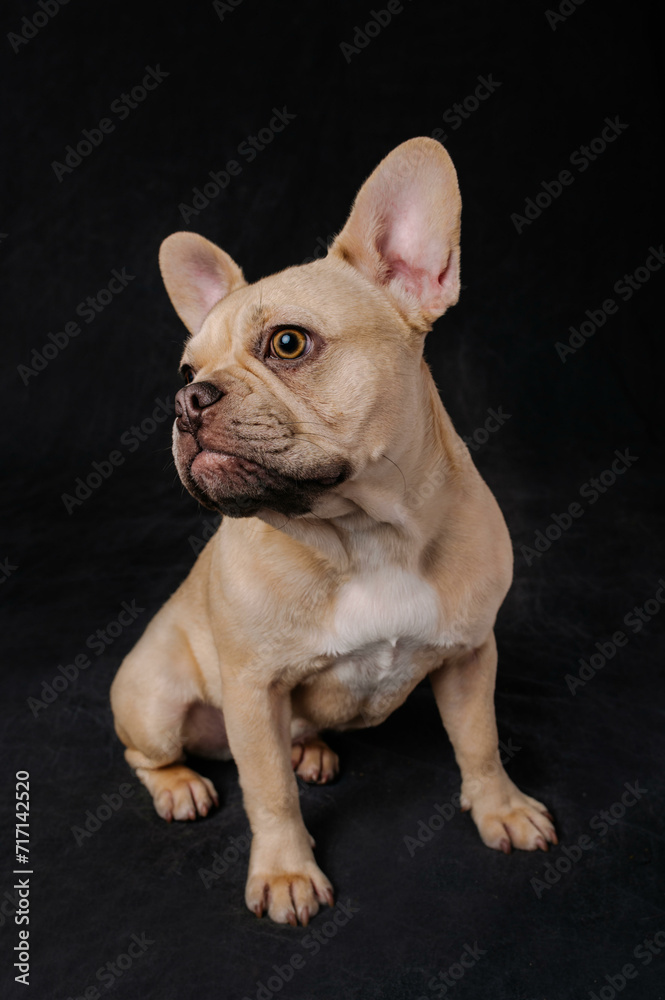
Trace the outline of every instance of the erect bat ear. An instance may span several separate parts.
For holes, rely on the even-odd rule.
[[[168,295],[177,313],[192,335],[199,331],[207,315],[218,302],[232,292],[246,284],[242,271],[228,254],[202,236],[189,232],[177,232],[166,238],[161,245],[159,255],[159,265]]]
[[[403,143],[386,156],[359,190],[347,223],[331,247],[330,253],[348,261],[395,299],[403,310],[418,314],[428,325],[458,300],[460,288],[460,235],[461,201],[456,172],[450,157],[441,144],[431,138],[419,137]]]

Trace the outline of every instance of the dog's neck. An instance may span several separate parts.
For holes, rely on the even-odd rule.
[[[378,568],[387,558],[402,563],[407,552],[411,561],[416,560],[440,531],[450,505],[455,501],[470,463],[468,453],[455,431],[440,399],[428,368],[423,361],[419,391],[411,407],[404,406],[408,422],[402,439],[367,464],[361,473],[328,493],[311,514],[285,520],[283,515],[268,511],[261,512],[260,519],[268,525],[315,549],[340,568],[360,563],[366,568],[376,561]]]

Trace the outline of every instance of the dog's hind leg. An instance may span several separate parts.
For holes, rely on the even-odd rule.
[[[158,814],[168,822],[172,820],[194,820],[199,816],[203,817],[207,816],[212,807],[220,805],[218,795],[212,781],[184,765],[174,764],[158,767],[141,765],[142,756],[137,752],[127,748],[125,756],[130,766],[134,768],[139,779],[152,795],[155,808]]]
[[[191,741],[192,710],[203,698],[199,669],[186,635],[173,622],[168,603],[152,621],[138,643],[125,659],[112,685],[111,700],[117,734],[125,746],[125,758],[152,796],[156,812],[166,820],[190,820],[206,815],[219,800],[212,782],[184,764],[185,752]]]
[[[339,756],[321,739],[315,735],[294,739],[291,750],[291,760],[293,768],[298,776],[306,782],[316,784],[325,784],[334,780],[339,770]]]
[[[338,726],[339,718],[357,715],[357,706],[346,689],[332,676],[324,675],[315,684],[299,685],[291,692],[292,714],[291,729],[292,746],[291,753],[292,766],[298,777],[311,784],[326,784],[333,781],[339,773],[339,757],[321,737],[320,731]]]

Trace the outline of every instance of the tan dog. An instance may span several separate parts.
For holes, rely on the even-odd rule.
[[[159,612],[121,666],[111,692],[116,725],[128,762],[151,793],[159,816],[184,820],[206,815],[218,799],[213,784],[184,765],[184,752],[236,760],[253,838],[245,902],[259,917],[265,909],[274,921],[306,924],[323,902],[333,905],[332,886],[317,865],[301,814],[294,771],[307,781],[325,783],[337,774],[338,759],[320,738],[320,731],[379,724],[427,674],[462,773],[461,800],[490,848],[544,849],[557,838],[547,809],[514,786],[500,763],[493,699],[497,658],[493,624],[512,577],[512,547],[501,512],[450,422],[422,356],[424,335],[459,295],[459,239],[461,204],[455,170],[447,153],[434,139],[416,138],[391,151],[362,187],[346,225],[323,260],[295,267],[248,285],[231,257],[199,235],[177,232],[163,243],[159,259],[168,294],[190,333],[181,367],[187,384],[177,395],[173,450],[181,480],[198,500],[227,515],[180,588]],[[430,496],[432,476],[441,488]]]

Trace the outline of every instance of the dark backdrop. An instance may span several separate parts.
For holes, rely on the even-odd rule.
[[[662,577],[662,274],[662,25],[657,4],[539,3],[393,3],[390,24],[382,3],[274,3],[89,4],[5,3],[2,40],[5,200],[2,218],[4,505],[0,592],[3,600],[2,755],[3,850],[0,954],[10,996],[209,998],[507,998],[662,997],[665,974],[663,890]],[[204,822],[166,826],[126,767],[111,724],[107,690],[119,663],[161,603],[182,580],[212,523],[177,482],[169,450],[170,420],[159,422],[179,384],[177,369],[184,332],[163,291],[157,265],[158,243],[172,231],[190,227],[224,246],[253,279],[315,255],[342,224],[359,183],[395,144],[421,133],[443,140],[457,167],[463,199],[463,298],[428,337],[427,355],[446,405],[504,511],[515,543],[516,581],[499,617],[498,719],[512,777],[553,809],[564,845],[549,854],[502,856],[483,847],[470,819],[449,807],[459,777],[427,685],[378,730],[335,737],[344,770],[336,786],[302,791],[303,811],[342,904],[337,926],[324,911],[305,932],[257,921],[244,909],[245,827],[234,764],[201,764],[222,792],[224,806]],[[30,771],[31,988],[14,983],[13,789],[17,770]],[[242,170],[195,215],[181,208],[233,158]],[[295,117],[253,159],[242,144],[268,126],[275,109]],[[135,609],[131,626],[112,629],[124,601]],[[104,294],[114,270],[126,278],[113,297]],[[625,455],[622,474],[609,473],[616,451]],[[150,66],[152,92],[137,91]],[[576,502],[582,514],[554,521]]]

